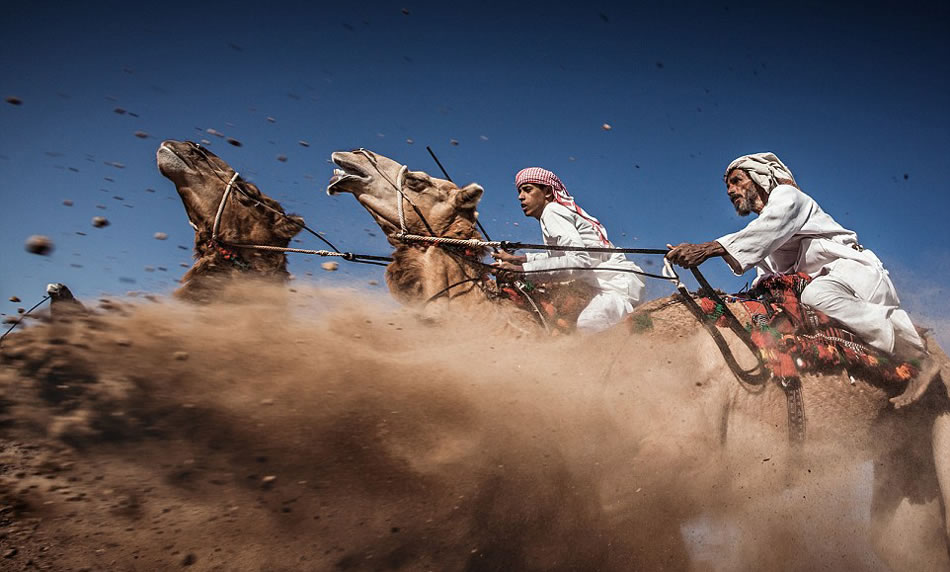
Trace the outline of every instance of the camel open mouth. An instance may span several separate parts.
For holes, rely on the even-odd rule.
[[[358,181],[361,186],[367,184],[373,179],[363,168],[349,160],[341,153],[333,153],[331,157],[332,161],[340,168],[335,168],[333,176],[329,179],[327,190],[327,194],[331,196],[340,192],[353,192],[357,190],[345,184],[349,181]]]
[[[161,173],[167,177],[172,174],[187,170],[196,170],[195,166],[183,156],[175,151],[172,145],[165,141],[160,146],[156,154],[158,167]]]

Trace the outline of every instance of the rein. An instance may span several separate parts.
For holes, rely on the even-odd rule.
[[[685,304],[710,333],[734,374],[742,381],[751,385],[763,385],[772,375],[765,366],[761,353],[753,341],[749,333],[697,268],[690,268],[691,272],[701,286],[700,293],[709,297],[723,309],[723,315],[726,319],[729,327],[736,335],[757,358],[758,364],[750,370],[742,369],[722,335],[714,324],[706,320],[703,312],[684,286],[678,286],[678,290]]]
[[[758,364],[751,369],[745,370],[739,365],[727,343],[715,324],[707,320],[704,313],[682,283],[677,286],[682,301],[712,337],[732,372],[742,384],[746,384],[764,389],[766,382],[773,377],[771,372],[766,366],[761,353],[752,340],[750,333],[744,328],[725,302],[713,288],[697,268],[690,268],[692,273],[701,287],[700,292],[710,298],[723,309],[723,314],[730,328],[757,358]],[[789,442],[796,447],[804,444],[806,433],[806,423],[801,381],[798,377],[781,377],[779,384],[786,397]]]
[[[296,221],[285,213],[266,204],[246,192],[240,185],[235,185],[240,174],[235,170],[232,176],[228,181],[217,210],[212,228],[212,236],[210,242],[224,257],[243,270],[251,267],[236,253],[225,247],[238,248],[244,248],[285,253],[289,252],[324,256],[337,256],[349,261],[384,266],[391,262],[393,258],[342,252],[328,240],[305,224]],[[267,245],[243,244],[235,244],[222,241],[217,237],[223,210],[233,188],[246,198],[254,202],[254,206],[261,207],[274,213],[293,224],[315,236],[330,247],[333,251],[300,249]],[[206,152],[197,144],[189,142],[201,155],[217,178],[224,182],[221,172],[211,161]]]
[[[378,167],[378,162],[372,152],[361,147],[353,152],[362,155],[366,158],[376,171],[396,192],[396,206],[400,227],[400,231],[389,236],[406,244],[404,237],[409,236],[403,203],[407,203],[412,207],[420,221],[429,233],[428,237],[434,240],[438,247],[441,241],[450,246],[466,248],[465,254],[460,254],[450,249],[442,249],[449,255],[461,261],[483,269],[491,267],[468,252],[483,248],[480,244],[471,245],[465,244],[466,240],[439,237],[420,210],[404,192],[405,178],[408,168],[406,164],[401,165],[395,182]],[[482,281],[489,273],[483,271],[477,276],[467,278],[449,285],[426,300],[423,304],[427,304],[447,294],[454,288],[469,283]],[[476,239],[471,239],[476,243],[481,242]],[[449,245],[448,241],[452,240],[453,244]]]
[[[34,310],[46,301],[52,297],[48,295],[41,300],[20,316],[0,337],[0,344],[2,344],[3,339],[27,317]]]

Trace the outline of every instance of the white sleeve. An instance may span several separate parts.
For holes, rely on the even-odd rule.
[[[530,262],[549,257],[548,253],[544,252],[525,252],[526,262]]]
[[[771,192],[767,202],[761,213],[742,230],[719,238],[718,242],[741,266],[741,270],[735,274],[740,275],[758,264],[780,247],[801,230],[811,214],[809,198],[791,185],[780,185]]]
[[[587,252],[575,251],[570,251],[561,256],[551,256],[547,254],[530,259],[523,265],[524,271],[551,271],[546,277],[553,278],[565,278],[571,275],[571,271],[557,270],[572,267],[588,268],[594,265],[594,261]],[[556,209],[548,208],[542,213],[543,224],[547,237],[555,238],[557,246],[572,246],[582,248],[586,247],[578,230],[569,214]]]

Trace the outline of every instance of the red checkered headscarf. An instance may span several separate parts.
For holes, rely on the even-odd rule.
[[[515,179],[517,189],[523,184],[530,183],[544,185],[552,188],[555,202],[574,212],[589,222],[598,233],[603,244],[609,246],[606,229],[596,218],[590,215],[579,206],[568,192],[561,180],[552,172],[539,167],[529,167],[518,172]]]

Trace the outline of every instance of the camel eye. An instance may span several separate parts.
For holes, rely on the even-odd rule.
[[[419,175],[409,172],[406,177],[406,185],[412,190],[419,193],[426,191],[430,185],[430,180],[426,177],[420,177]]]

